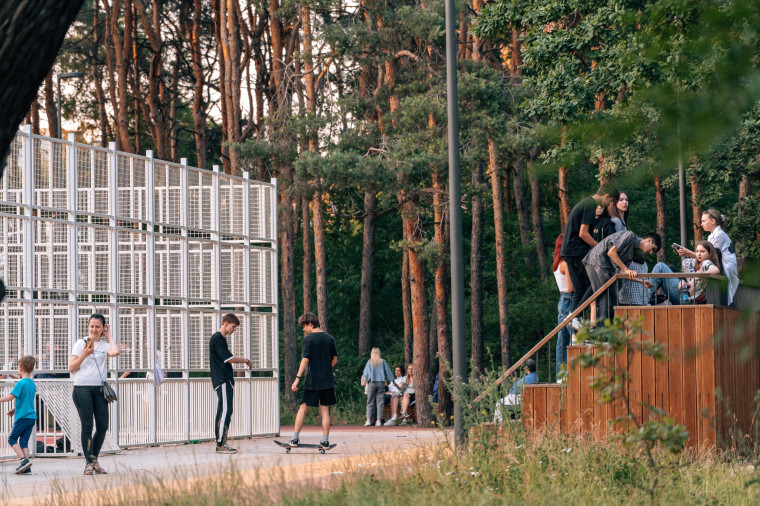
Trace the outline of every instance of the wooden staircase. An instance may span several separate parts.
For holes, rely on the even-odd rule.
[[[689,446],[711,447],[725,443],[738,434],[753,437],[760,421],[753,418],[758,408],[754,398],[760,387],[760,315],[714,305],[617,307],[615,315],[625,315],[633,320],[643,316],[643,331],[634,338],[664,344],[670,360],[658,362],[633,350],[615,357],[615,366],[630,373],[626,404],[621,399],[613,403],[601,404],[598,393],[590,388],[591,378],[602,373],[598,370],[569,367],[567,384],[537,384],[524,387],[522,398],[524,424],[529,431],[549,431],[586,436],[604,441],[611,434],[624,432],[626,428],[612,425],[612,420],[632,412],[640,422],[649,419],[651,413],[642,404],[658,407],[689,431]],[[568,365],[577,356],[588,351],[586,346],[569,346],[568,351]]]

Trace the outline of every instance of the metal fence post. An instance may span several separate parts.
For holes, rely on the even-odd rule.
[[[183,391],[185,413],[184,422],[184,431],[185,439],[189,441],[190,437],[190,393],[189,372],[190,366],[189,331],[190,327],[189,322],[189,287],[190,283],[189,276],[189,229],[190,225],[189,216],[189,179],[187,158],[182,158],[180,162],[183,168],[182,175],[182,221],[184,225],[182,229],[183,241],[183,267],[182,271],[184,290],[184,302],[183,331],[183,352],[184,360],[182,365],[185,387]]]
[[[78,274],[78,239],[77,216],[78,196],[77,173],[78,165],[76,139],[76,134],[68,133],[68,141],[70,142],[69,151],[67,158],[68,164],[68,175],[67,173],[69,215],[72,225],[72,229],[69,239],[69,286],[72,291],[70,298],[74,309],[72,309],[74,317],[69,319],[69,331],[70,337],[68,345],[70,350],[76,340],[78,333],[78,321],[79,317],[78,308],[78,299],[77,295],[79,291]]]
[[[248,326],[248,334],[245,342],[247,357],[252,360],[252,339],[253,333],[252,329],[253,318],[251,306],[251,271],[250,264],[251,260],[250,221],[250,196],[251,192],[250,183],[250,172],[246,171],[242,175],[245,181],[244,192],[244,201],[243,220],[245,236],[245,247],[244,265],[245,277],[245,300],[247,304],[245,308],[249,323]],[[251,371],[246,372],[249,389],[248,395],[247,424],[247,435],[252,437],[253,431],[253,401],[253,384]]]
[[[118,301],[119,295],[118,242],[117,221],[116,217],[118,206],[118,155],[115,142],[109,142],[109,151],[110,168],[109,175],[109,208],[108,212],[110,227],[110,244],[111,256],[110,268],[112,297],[111,295],[112,308],[109,331],[115,342],[119,343],[119,324]],[[119,403],[115,402],[113,407],[116,421],[112,428],[117,445],[119,444],[119,424],[120,416]],[[116,392],[118,392],[118,357],[114,357],[115,367],[114,375]]]
[[[274,251],[273,272],[273,277],[274,305],[273,310],[275,322],[273,326],[273,356],[272,358],[274,366],[273,376],[276,382],[277,395],[275,395],[275,415],[277,431],[275,435],[280,436],[280,392],[279,385],[280,381],[279,366],[279,325],[277,324],[279,316],[279,301],[277,295],[277,287],[279,282],[278,243],[278,219],[277,206],[278,182],[276,178],[271,178],[270,181],[273,186],[268,188],[271,193],[270,197],[272,205],[271,219],[272,221],[272,243]],[[287,388],[286,384],[283,388]]]
[[[155,259],[155,166],[152,150],[147,150],[146,154],[147,160],[146,166],[147,210],[150,233],[150,239],[148,243],[148,266],[150,305],[148,320],[150,354],[148,363],[155,371],[156,349],[156,304]],[[153,445],[157,443],[157,411],[156,407],[157,401],[155,383],[151,389],[149,412],[149,438]]]

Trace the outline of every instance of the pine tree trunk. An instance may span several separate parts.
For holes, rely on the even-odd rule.
[[[535,265],[531,253],[532,246],[531,241],[527,199],[525,189],[524,180],[525,178],[524,161],[521,157],[515,159],[514,166],[513,183],[515,204],[519,220],[519,229],[522,248],[522,253],[524,260],[526,266],[531,273],[535,272]]]
[[[310,201],[307,197],[301,197],[301,219],[302,241],[303,252],[302,269],[303,313],[307,313],[312,312],[312,293],[313,289],[312,280],[313,257],[312,250],[311,234]]]
[[[358,350],[360,355],[365,355],[370,352],[372,344],[372,297],[375,254],[375,216],[377,197],[374,186],[370,185],[365,192],[364,200],[363,238],[360,307],[360,321]]]
[[[433,184],[434,192],[433,199],[435,228],[435,241],[439,254],[438,262],[435,273],[435,307],[433,312],[436,322],[436,334],[439,357],[439,368],[438,413],[444,415],[442,419],[447,420],[452,408],[451,403],[451,395],[447,388],[446,383],[450,377],[450,372],[447,368],[447,363],[451,364],[450,328],[448,322],[448,309],[447,270],[449,237],[448,230],[448,216],[446,209],[445,189],[441,183],[443,178],[434,170],[433,175]]]
[[[499,319],[500,351],[502,365],[507,366],[510,362],[510,349],[509,316],[507,284],[508,284],[507,275],[505,235],[503,213],[503,200],[501,190],[501,172],[498,161],[498,156],[495,143],[490,137],[488,143],[491,187],[494,216],[497,286]],[[478,370],[473,372],[477,374]]]
[[[48,125],[49,135],[54,138],[60,138],[61,136],[58,130],[56,93],[53,81],[53,69],[44,77],[45,101],[45,106]]]
[[[291,403],[295,403],[296,396],[289,387],[294,380],[297,372],[298,358],[296,327],[295,300],[295,280],[293,222],[293,209],[291,193],[293,182],[293,170],[287,167],[281,167],[280,173],[282,180],[280,188],[279,223],[280,268],[281,286],[281,299],[282,303],[280,310],[282,317],[283,326],[285,390],[287,398]]]
[[[325,227],[322,200],[322,189],[318,187],[315,192],[312,203],[312,207],[314,231],[314,248],[316,271],[316,289],[318,316],[320,323],[320,328],[325,332],[329,332],[328,317],[327,281],[326,264],[325,237]]]
[[[483,233],[483,207],[479,193],[480,187],[482,183],[480,166],[475,162],[472,169],[471,177],[472,195],[472,218],[470,260],[470,300],[472,352],[473,367],[478,371],[482,370],[484,366],[484,347],[482,293],[482,255]]]
[[[413,358],[413,340],[412,317],[411,295],[410,286],[410,273],[408,247],[405,245],[402,251],[402,274],[401,278],[402,290],[402,305],[404,336],[404,357],[406,365],[412,364]],[[404,229],[403,238],[404,244],[408,241],[405,230]]]
[[[694,243],[695,247],[698,242],[703,240],[703,231],[701,227],[701,212],[700,207],[701,193],[701,189],[696,177],[692,176],[691,179],[692,201],[692,215],[694,235]]]
[[[193,19],[190,36],[191,62],[192,73],[194,81],[192,109],[197,162],[199,168],[207,168],[207,139],[206,116],[206,105],[204,97],[205,77],[204,73],[200,40],[202,28],[202,0],[193,0]]]
[[[663,247],[658,251],[657,256],[659,262],[666,262],[666,249],[665,245],[667,244],[666,229],[666,207],[665,192],[659,175],[655,175],[654,178],[655,193],[656,199],[656,227],[657,233],[661,236]]]
[[[540,188],[539,179],[537,174],[533,167],[529,167],[529,179],[531,190],[531,216],[533,228],[533,234],[535,242],[541,281],[545,281],[547,272],[546,259],[546,250],[543,235],[543,231],[541,211]]]

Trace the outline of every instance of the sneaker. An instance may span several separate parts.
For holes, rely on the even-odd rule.
[[[29,468],[24,471],[23,471],[18,474],[32,474],[31,472],[31,468]]]
[[[576,317],[571,321],[571,325],[573,329],[577,331],[578,330],[582,327],[582,322],[580,318]]]
[[[406,419],[404,419],[401,423],[401,425],[406,425],[408,424],[408,420]]]
[[[224,444],[224,445],[216,447],[216,453],[219,454],[232,454],[237,453],[237,449],[231,447],[227,444]]]
[[[26,471],[31,468],[32,464],[27,458],[23,458],[19,464],[15,471],[15,474],[20,474]]]
[[[375,423],[374,425],[377,427],[383,426],[382,425],[382,424],[380,420],[378,419]]]
[[[289,444],[293,447],[298,447],[300,442],[298,438],[294,438],[290,440]]]
[[[364,425],[366,427],[371,426],[372,424],[370,420],[368,419],[367,419]]]
[[[409,418],[409,414],[405,412],[402,412],[402,416],[404,419]]]
[[[387,420],[384,425],[387,426],[395,426],[396,424],[397,419],[392,418],[388,420]]]
[[[329,448],[330,444],[328,440],[323,440],[325,441],[320,441],[319,445],[323,448]]]

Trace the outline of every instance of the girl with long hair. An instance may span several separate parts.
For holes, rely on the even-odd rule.
[[[375,426],[382,426],[381,419],[384,406],[385,387],[393,378],[389,366],[381,356],[380,349],[376,347],[371,350],[371,356],[366,365],[363,372],[363,377],[367,385],[366,421],[365,426],[370,426],[374,423]]]
[[[560,293],[560,298],[558,304],[558,318],[557,323],[560,324],[572,311],[572,305],[573,285],[567,270],[567,264],[561,257],[560,253],[564,236],[560,233],[555,242],[553,264],[552,268],[556,283]],[[565,326],[557,335],[556,354],[556,371],[557,379],[560,380],[563,363],[566,368],[567,357],[567,346],[569,346],[571,341],[571,335],[569,326]]]
[[[698,272],[716,274],[722,273],[721,262],[715,247],[708,241],[700,241],[695,249],[695,258],[684,258],[682,262],[682,271],[686,273],[694,273]],[[687,288],[690,295],[696,304],[702,304],[706,302],[705,291],[705,280],[702,278],[689,278],[688,280],[679,282],[679,289],[686,290]]]

